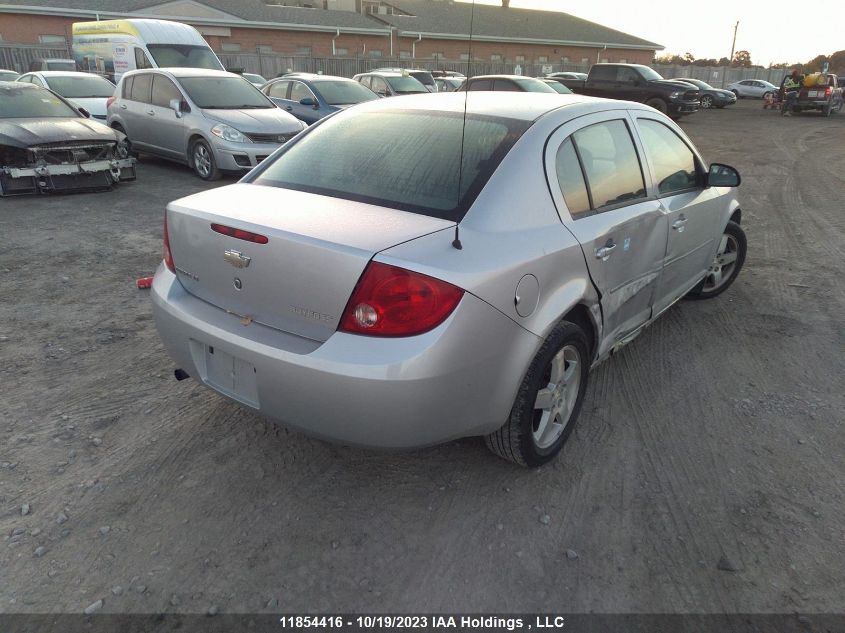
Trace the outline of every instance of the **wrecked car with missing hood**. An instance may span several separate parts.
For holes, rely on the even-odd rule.
[[[31,84],[0,82],[0,196],[34,193],[88,191],[110,189],[116,182],[135,179],[135,160],[128,155],[128,147],[124,135],[98,122],[89,120],[84,110],[75,108],[63,98],[48,90]]]

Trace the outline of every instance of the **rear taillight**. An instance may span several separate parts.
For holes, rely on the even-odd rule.
[[[828,86],[825,90],[824,92],[824,96],[825,98],[829,98],[831,96],[832,92],[832,88]]]
[[[176,271],[170,247],[167,220],[167,212],[165,211],[164,227],[163,232],[163,259],[166,266],[170,271],[175,273]]]
[[[106,106],[107,108],[111,106],[114,102],[116,99],[116,97],[112,96],[108,98],[106,102]]]
[[[350,333],[384,337],[401,337],[422,334],[441,324],[454,310],[464,294],[464,290],[446,282],[398,267],[376,262],[370,262],[362,275],[349,300],[340,322],[339,330]]]

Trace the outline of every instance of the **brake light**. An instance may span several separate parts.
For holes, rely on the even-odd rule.
[[[266,236],[236,228],[214,223],[212,223],[210,228],[214,231],[234,238],[260,244],[268,244],[268,239]]]
[[[116,100],[116,96],[112,96],[108,98],[106,102],[106,106],[107,108],[111,106],[114,102]]]
[[[832,92],[832,88],[829,86],[825,88],[824,95],[825,98],[829,98],[831,96]]]
[[[464,294],[464,290],[441,280],[398,267],[377,262],[370,262],[364,271],[347,304],[340,322],[339,330],[350,333],[383,337],[401,337],[422,334],[441,324],[454,310]]]
[[[175,273],[176,271],[170,247],[168,230],[167,219],[167,212],[165,211],[164,227],[163,232],[163,259],[166,266],[170,271]]]

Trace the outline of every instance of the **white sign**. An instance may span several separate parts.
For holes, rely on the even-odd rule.
[[[553,66],[551,65],[542,65],[541,68],[541,72],[543,75],[547,75],[553,72]]]

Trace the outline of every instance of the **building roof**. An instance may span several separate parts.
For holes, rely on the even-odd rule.
[[[18,4],[9,4],[0,0],[0,12],[33,13],[79,16],[81,20],[92,19],[129,18],[133,17],[144,18],[165,17],[169,19],[181,19],[197,24],[218,24],[224,26],[246,26],[272,28],[295,26],[301,27],[305,30],[319,30],[330,31],[338,28],[348,31],[387,35],[388,29],[384,24],[355,12],[269,5],[262,0],[45,0],[23,0]],[[157,13],[158,6],[166,10]]]
[[[383,0],[408,15],[392,14],[371,14],[377,19],[398,29],[401,36],[419,36],[440,39],[469,39],[470,33],[475,41],[534,42],[544,44],[603,46],[610,48],[637,48],[649,50],[663,50],[661,45],[559,11],[546,11],[489,5],[475,4],[450,0]]]

